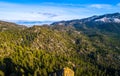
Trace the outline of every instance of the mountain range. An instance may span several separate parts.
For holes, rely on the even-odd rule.
[[[43,26],[36,25],[29,27],[10,22],[0,21],[0,75],[3,76],[48,76],[53,73],[57,72],[62,69],[66,67],[68,67],[74,71],[75,76],[120,76],[120,34],[120,13],[114,13],[112,14],[107,14],[99,16],[93,16],[88,18],[71,20],[67,21],[63,21],[55,22],[49,25],[41,25]],[[54,76],[58,75],[59,73],[52,75]]]
[[[109,32],[119,34],[120,32],[119,28],[120,30],[120,13],[114,13],[112,14],[107,14],[99,16],[94,16],[82,19],[78,19],[74,20],[66,21],[55,22],[50,25],[58,25],[71,26],[75,28],[77,30],[81,31],[81,29],[83,33],[83,31],[87,33],[88,31],[88,33],[91,32],[95,32],[93,31],[98,32],[102,32],[107,33],[107,32],[111,33]]]
[[[89,22],[95,22],[108,23],[120,23],[120,13],[114,13],[112,14],[108,14],[97,16],[97,15],[90,17],[81,19],[77,19],[68,21],[61,21],[53,23],[53,24],[58,23],[62,24],[62,22],[64,26],[64,22],[69,22],[67,23],[76,22],[84,23]]]

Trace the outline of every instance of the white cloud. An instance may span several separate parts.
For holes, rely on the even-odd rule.
[[[20,20],[37,21],[54,21],[65,20],[78,19],[94,15],[104,14],[106,13],[119,12],[120,8],[117,7],[119,6],[114,6],[107,4],[93,4],[85,5],[87,4],[82,5],[78,4],[77,5],[73,4],[63,4],[47,3],[42,3],[38,5],[30,5],[20,4],[16,4],[10,3],[0,2],[0,20]]]
[[[3,3],[0,3],[0,10],[1,10],[0,12],[1,16],[0,14],[0,19],[5,20],[37,20],[44,21],[46,20],[51,21],[51,20],[55,21],[67,19],[67,20],[69,19],[80,18],[84,16],[78,15],[77,16],[78,12],[83,12],[87,10],[85,9],[78,8],[68,7],[65,5],[67,7],[56,6],[56,4],[54,5],[55,4],[51,5],[42,4],[40,5],[21,5],[13,4],[5,3],[7,4]]]
[[[110,9],[112,6],[108,4],[94,4],[90,5],[90,7],[95,8],[102,9],[102,8],[106,9]]]

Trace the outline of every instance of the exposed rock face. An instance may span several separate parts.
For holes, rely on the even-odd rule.
[[[63,76],[74,76],[74,71],[70,69],[67,67],[68,68],[64,68],[63,71]]]
[[[0,76],[4,76],[3,70],[2,72],[0,69]]]
[[[49,74],[49,76],[74,76],[74,71],[67,67],[65,68],[63,68],[63,69]]]

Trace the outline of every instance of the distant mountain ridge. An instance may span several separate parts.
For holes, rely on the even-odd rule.
[[[120,23],[120,13],[115,13],[111,14],[107,14],[98,16],[93,16],[88,18],[82,19],[79,21],[86,22],[100,22],[113,23],[111,22],[116,23]]]
[[[88,31],[86,32],[94,32],[92,31],[99,32],[104,32],[104,33],[108,32],[111,33],[109,32],[114,33],[118,33],[119,35],[120,31],[120,13],[115,13],[111,14],[107,14],[98,16],[94,16],[82,19],[78,19],[67,21],[63,21],[55,22],[52,24],[50,25],[56,26],[60,25],[67,26],[71,26],[75,28],[75,29],[80,31],[84,32]]]
[[[63,21],[55,22],[52,24],[50,25],[56,25],[54,24],[62,25],[66,25],[66,23],[71,24],[77,22],[81,23],[92,22],[96,22],[109,23],[120,23],[120,13],[114,13],[112,14],[108,14],[97,16],[97,15],[90,17],[81,19],[77,19],[68,21]]]

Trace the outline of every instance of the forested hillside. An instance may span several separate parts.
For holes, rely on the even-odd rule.
[[[56,23],[55,23],[50,26],[37,26],[27,27],[19,25],[13,23],[5,22],[1,21],[0,24],[0,75],[3,76],[49,76],[50,73],[55,72],[65,67],[69,67],[71,69],[75,72],[75,76],[120,76],[120,35],[119,37],[120,29],[120,24],[118,23],[101,23],[99,24],[94,22],[90,24],[89,22],[81,23],[83,24],[76,22],[68,23],[67,25]],[[66,23],[68,22],[63,22]]]

